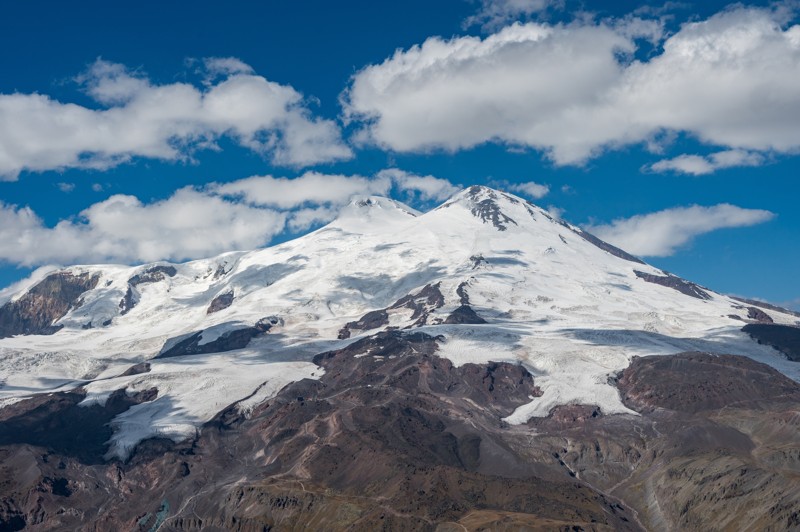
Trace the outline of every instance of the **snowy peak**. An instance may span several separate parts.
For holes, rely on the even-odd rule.
[[[510,422],[524,422],[532,416],[546,417],[556,405],[597,404],[604,413],[628,412],[607,377],[626,368],[631,357],[694,351],[741,354],[757,358],[800,381],[800,368],[772,348],[754,342],[741,328],[759,322],[792,326],[798,318],[783,311],[735,301],[647,265],[523,199],[479,185],[461,191],[438,208],[422,214],[394,200],[373,196],[354,198],[333,222],[317,231],[270,248],[228,254],[181,264],[155,263],[136,267],[104,265],[68,268],[26,285],[21,295],[0,306],[0,401],[16,401],[22,396],[83,386],[90,401],[104,402],[116,389],[136,393],[158,388],[158,397],[115,421],[114,451],[123,457],[140,440],[157,434],[178,440],[195,435],[198,426],[238,399],[251,407],[268,398],[289,381],[321,376],[313,357],[380,333],[414,329],[437,340],[437,355],[459,365],[502,361],[524,365],[536,376],[543,395],[510,416]],[[147,364],[149,372],[128,373],[132,364]]]
[[[328,227],[341,229],[349,232],[366,233],[382,232],[389,229],[395,225],[401,225],[419,216],[420,212],[400,202],[388,198],[377,196],[354,196],[349,204],[342,209],[337,217]]]
[[[553,221],[546,211],[523,199],[510,194],[487,187],[474,185],[458,193],[437,209],[444,209],[459,206],[467,210],[471,215],[482,223],[492,226],[498,231],[506,231],[511,228],[529,226],[531,222],[538,222],[540,216]]]

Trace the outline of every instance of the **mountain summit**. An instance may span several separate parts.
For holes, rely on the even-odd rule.
[[[294,379],[319,376],[320,370],[310,360],[316,354],[388,328],[415,329],[441,337],[438,354],[456,363],[498,361],[521,363],[537,374],[542,395],[509,416],[508,422],[523,423],[533,416],[545,416],[557,404],[596,404],[606,413],[629,412],[607,379],[627,366],[633,356],[691,351],[714,351],[746,355],[766,363],[794,378],[800,378],[794,363],[740,331],[749,312],[742,303],[663,272],[559,219],[524,199],[486,187],[471,186],[424,215],[394,200],[374,196],[354,198],[334,222],[310,234],[271,248],[179,264],[158,263],[140,266],[78,266],[54,273],[23,294],[18,294],[0,310],[0,329],[5,385],[0,392],[8,400],[35,392],[50,392],[81,385],[88,391],[86,403],[101,402],[115,389],[139,390],[152,387],[159,389],[159,398],[116,420],[111,453],[123,458],[138,441],[157,434],[178,440],[187,437],[229,403],[247,397],[268,381],[272,390]],[[137,362],[151,365],[148,374],[115,377]],[[467,308],[475,323],[450,323],[459,308]],[[791,325],[798,316],[768,310],[771,319]],[[181,414],[160,407],[166,402],[181,405]],[[275,322],[261,332],[263,320]],[[250,371],[255,363],[264,373]],[[363,319],[381,313],[380,320]]]
[[[492,404],[490,425],[528,430],[554,417],[626,419],[640,414],[649,393],[662,393],[635,380],[653,370],[641,357],[699,353],[743,355],[753,375],[774,374],[788,391],[800,377],[800,367],[790,346],[759,326],[783,327],[779,333],[792,335],[799,317],[783,309],[735,299],[664,272],[558,218],[520,197],[474,185],[424,214],[393,200],[377,197],[355,198],[333,222],[309,234],[274,247],[179,264],[157,263],[138,266],[74,266],[54,273],[10,299],[0,310],[0,404],[29,420],[32,401],[44,408],[43,398],[66,394],[61,406],[78,418],[95,409],[103,423],[80,456],[100,460],[127,460],[141,446],[191,444],[205,428],[230,418],[247,419],[282,401],[285,393],[297,393],[295,408],[322,387],[348,394],[347,386],[385,386],[388,398],[410,378],[398,364],[413,360],[419,393],[444,393],[443,379],[464,395],[453,405],[463,416],[483,404]],[[499,439],[491,444],[466,443],[455,461],[477,472],[494,467],[478,457],[490,452],[505,467],[524,459]],[[0,439],[72,449],[52,434],[32,442],[4,433],[0,422]],[[680,363],[687,367],[719,363],[690,357]],[[275,418],[295,433],[284,413]],[[640,372],[619,380],[633,366]],[[297,412],[296,423],[310,422]]]

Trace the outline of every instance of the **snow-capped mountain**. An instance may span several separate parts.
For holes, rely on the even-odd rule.
[[[0,308],[0,404],[8,405],[34,394],[84,388],[83,406],[103,404],[119,389],[130,395],[155,389],[157,394],[115,416],[109,456],[126,457],[141,440],[159,435],[177,441],[193,437],[201,426],[233,403],[243,413],[270,399],[289,382],[320,378],[326,371],[314,362],[315,355],[340,349],[385,330],[414,330],[436,337],[437,355],[459,366],[470,363],[507,362],[523,365],[533,376],[541,393],[504,417],[512,425],[548,415],[557,405],[597,405],[604,414],[631,413],[610,379],[630,365],[633,357],[694,351],[743,355],[768,365],[794,380],[800,380],[800,365],[772,347],[755,342],[741,327],[750,321],[792,325],[800,319],[790,312],[728,297],[661,271],[561,220],[521,198],[484,187],[471,187],[425,214],[392,200],[377,197],[355,198],[334,222],[308,235],[274,247],[179,264],[157,263],[133,267],[113,265],[74,266],[33,281]]]

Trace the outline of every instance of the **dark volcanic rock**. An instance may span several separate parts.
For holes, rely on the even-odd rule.
[[[764,323],[773,323],[773,320],[767,313],[756,307],[748,307],[748,318]]]
[[[469,305],[463,304],[454,310],[444,321],[445,324],[483,324],[487,323],[484,319],[477,315],[477,314]]]
[[[736,300],[751,306],[759,307],[764,309],[771,310],[795,316],[796,317],[800,317],[800,312],[793,311],[782,307],[765,302],[761,301],[744,298],[733,296],[728,296],[732,299]]]
[[[159,359],[183,356],[223,352],[245,348],[253,338],[266,332],[263,327],[247,327],[225,332],[212,341],[201,344],[203,331],[199,331],[188,336],[160,353],[155,358]]]
[[[800,362],[800,328],[796,327],[776,324],[759,323],[745,325],[741,330],[747,333],[760,344],[768,345],[782,352],[791,360],[796,362]]]
[[[471,186],[467,191],[467,195],[475,202],[471,212],[475,216],[485,223],[490,223],[500,231],[505,231],[508,224],[518,225],[516,221],[504,214],[497,203],[498,196],[494,191],[478,186]],[[478,202],[478,198],[481,193],[488,193],[488,197]]]
[[[468,283],[466,282],[461,282],[457,288],[456,292],[460,299],[460,305],[469,305],[470,302],[468,294],[466,290]]]
[[[121,300],[118,306],[120,309],[120,315],[124,315],[134,308],[138,302],[138,293],[134,292],[134,288],[129,284],[125,294]]]
[[[157,265],[149,268],[143,272],[135,275],[130,278],[128,282],[129,285],[135,287],[142,284],[158,282],[170,277],[174,277],[177,273],[176,267],[170,266]]]
[[[635,270],[636,276],[648,282],[671,288],[689,296],[706,300],[711,299],[711,296],[699,286],[693,283],[672,275],[662,276],[655,275]]]
[[[347,323],[339,332],[338,339],[349,339],[353,330],[363,331],[376,329],[389,323],[388,310],[406,308],[414,310],[410,319],[415,320],[414,326],[421,326],[427,324],[427,319],[432,311],[444,305],[444,297],[439,289],[440,284],[427,285],[416,293],[406,295],[387,308],[369,312],[356,321]]]
[[[119,375],[121,377],[127,376],[131,376],[145,373],[150,372],[151,366],[149,362],[144,362],[135,365],[126,370],[126,371]]]
[[[645,411],[661,408],[682,412],[693,413],[737,405],[741,406],[766,401],[789,398],[800,402],[800,385],[770,367],[742,356],[718,355],[703,353],[683,353],[671,356],[635,357],[619,379],[618,385],[626,405],[637,411]]]
[[[230,307],[234,300],[234,291],[230,291],[219,295],[214,298],[209,305],[207,309],[207,314],[215,313],[224,309]]]
[[[153,388],[129,396],[124,390],[118,390],[111,394],[105,405],[77,406],[87,395],[81,390],[38,395],[0,409],[0,445],[27,444],[44,448],[61,455],[72,457],[86,464],[102,463],[112,431],[109,422],[117,415],[140,403],[154,400],[157,395],[157,389]]]
[[[53,324],[64,316],[71,309],[80,305],[80,297],[87,291],[95,288],[100,278],[99,274],[86,273],[77,275],[67,272],[58,272],[49,275],[16,301],[9,301],[0,308],[0,338],[18,335],[44,334],[49,336],[62,328]]]
[[[565,405],[530,426],[507,426],[501,418],[539,394],[532,376],[521,366],[503,363],[456,366],[436,356],[438,339],[422,332],[388,331],[360,339],[343,349],[318,355],[315,360],[326,370],[320,381],[304,380],[290,385],[245,416],[233,404],[202,429],[196,441],[179,445],[163,440],[144,441],[127,463],[87,463],[31,443],[0,445],[0,520],[51,530],[300,530],[709,530],[715,529],[795,530],[800,508],[798,480],[797,384],[746,358],[695,353],[635,359],[619,380],[627,405],[641,411],[641,416],[604,415],[592,405]],[[675,394],[669,390],[681,381],[689,382]],[[65,398],[40,398],[41,404]]]
[[[388,324],[388,314],[386,310],[383,309],[369,312],[363,316],[358,320],[353,322],[349,322],[339,331],[338,336],[339,339],[345,339],[350,338],[352,330],[370,330],[378,328]]]
[[[424,325],[430,312],[444,305],[444,298],[440,290],[440,282],[433,285],[428,284],[415,294],[410,294],[400,299],[389,308],[396,309],[405,307],[413,310],[411,320],[417,320],[416,325]]]
[[[128,286],[125,294],[119,304],[120,311],[120,315],[124,315],[131,311],[139,302],[139,293],[137,289],[139,285],[163,281],[168,277],[174,277],[177,273],[176,267],[159,265],[151,267],[139,274],[132,276],[128,281]]]

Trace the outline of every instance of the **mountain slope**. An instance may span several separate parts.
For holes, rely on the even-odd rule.
[[[628,366],[631,357],[692,351],[705,351],[746,355],[771,366],[794,379],[800,378],[797,364],[740,331],[744,321],[753,321],[747,305],[661,271],[514,196],[483,187],[471,187],[424,215],[394,201],[376,197],[355,199],[335,222],[299,239],[264,250],[228,253],[215,258],[174,265],[163,263],[134,267],[103,265],[70,268],[47,278],[92,279],[81,294],[38,306],[27,303],[41,284],[7,302],[0,314],[14,315],[16,307],[62,310],[32,336],[26,327],[6,327],[0,345],[1,396],[8,404],[31,394],[83,387],[87,393],[84,405],[102,404],[114,390],[124,389],[133,394],[156,387],[158,398],[135,406],[115,418],[110,455],[125,457],[140,440],[157,435],[178,441],[187,438],[231,402],[247,398],[242,407],[248,409],[271,396],[291,380],[318,378],[324,371],[311,361],[316,353],[343,347],[360,337],[388,328],[415,328],[440,338],[438,354],[458,364],[498,361],[522,364],[535,375],[542,395],[507,415],[509,423],[522,423],[564,404],[595,404],[606,414],[631,413],[607,379]],[[768,309],[769,318],[779,324],[793,324],[798,317]],[[119,376],[131,366],[150,361],[147,373]]]

